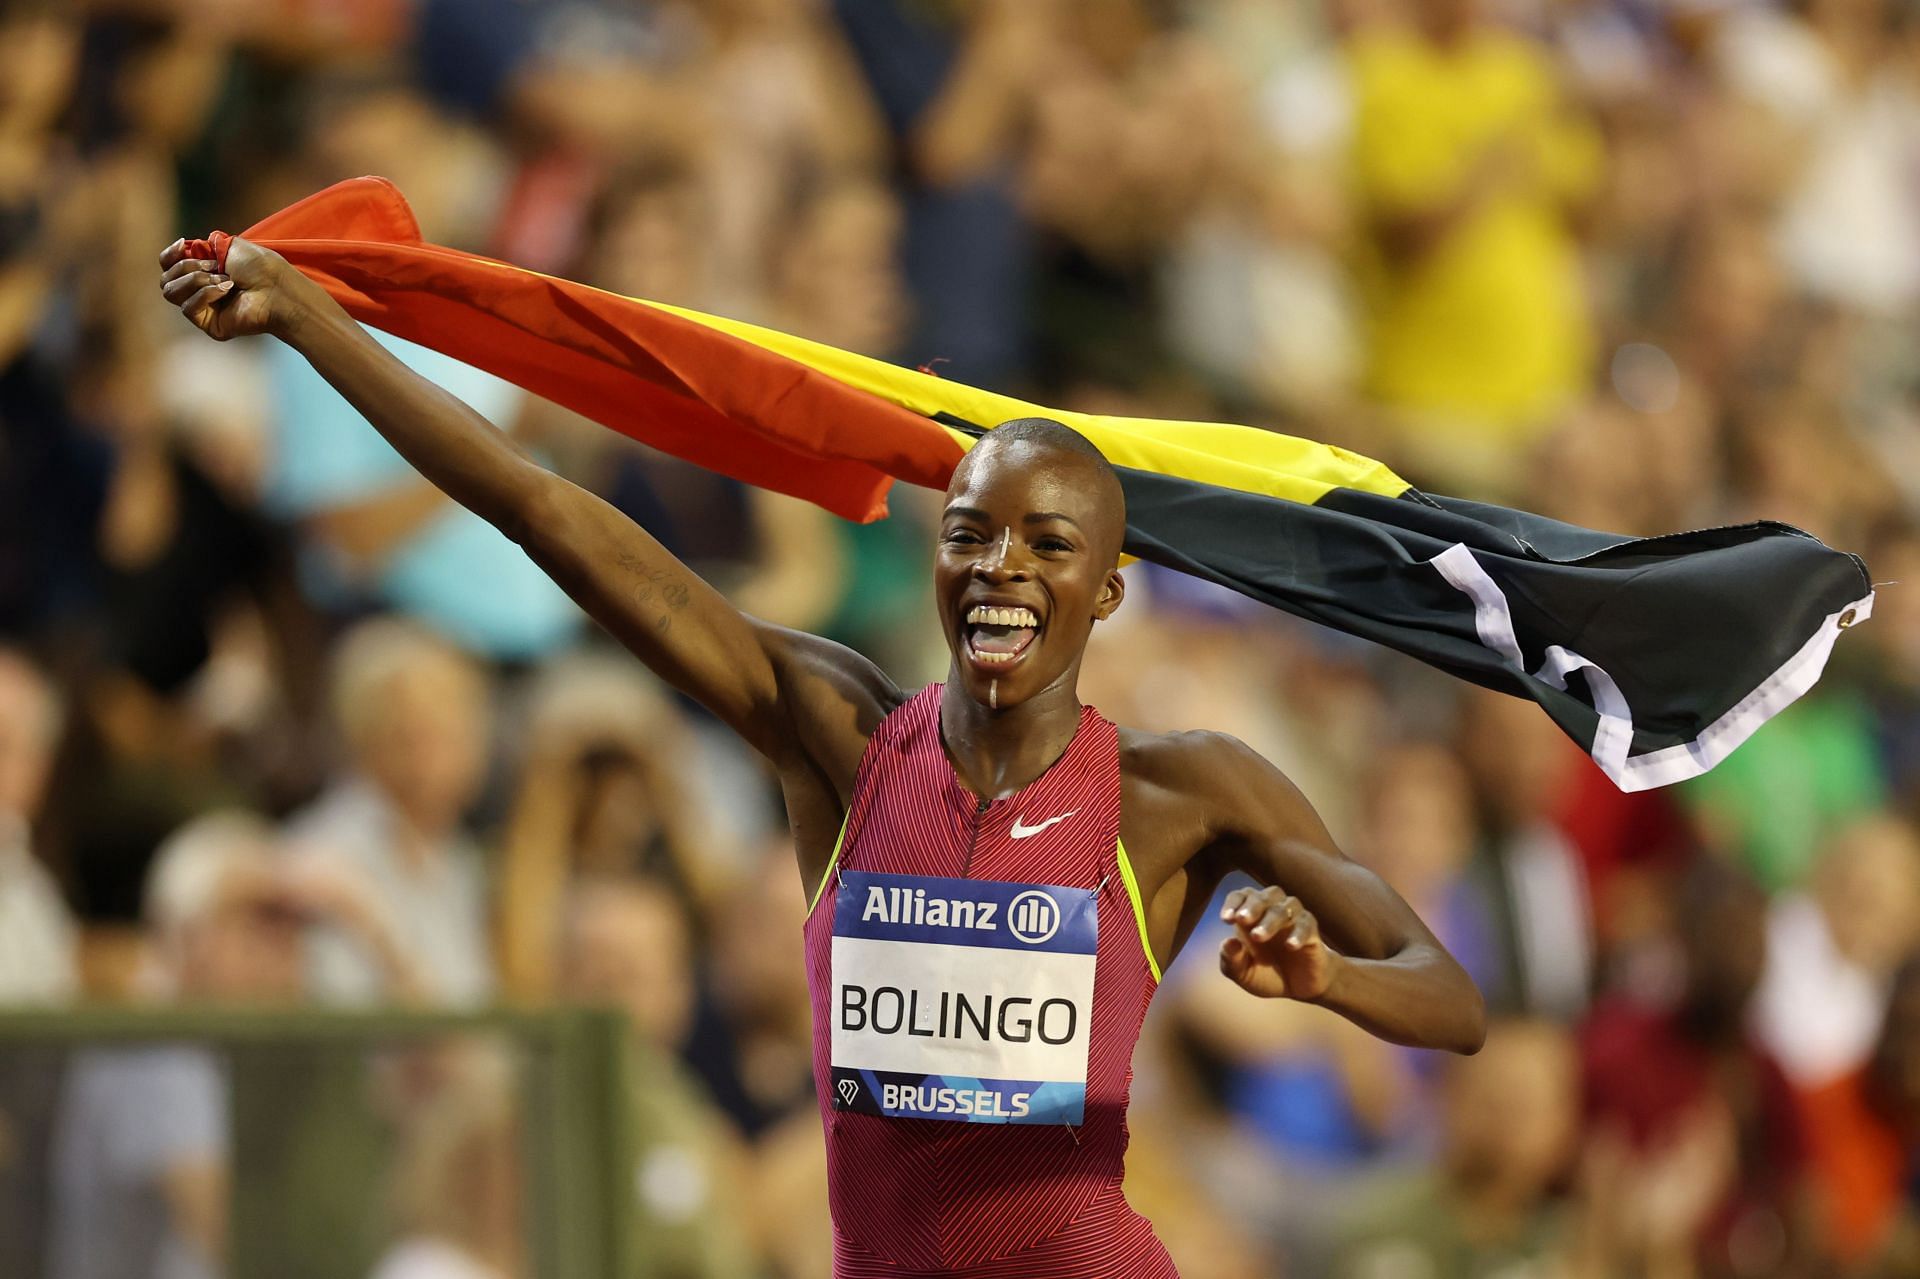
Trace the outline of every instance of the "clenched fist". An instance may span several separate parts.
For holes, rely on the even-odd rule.
[[[1267,998],[1291,998],[1310,1002],[1325,995],[1332,983],[1340,958],[1322,940],[1316,919],[1301,902],[1278,887],[1238,889],[1228,895],[1221,918],[1236,927],[1236,934],[1225,939],[1220,950],[1220,970],[1248,992]]]
[[[236,237],[230,243],[224,273],[211,258],[189,256],[192,242],[178,239],[161,254],[162,294],[192,322],[217,341],[266,333],[283,333],[297,311],[318,289],[278,254]]]

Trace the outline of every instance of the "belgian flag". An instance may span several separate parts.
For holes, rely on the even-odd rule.
[[[1128,497],[1128,553],[1223,585],[1277,608],[1398,649],[1467,680],[1537,701],[1624,791],[1664,785],[1703,773],[1816,682],[1841,631],[1868,617],[1874,600],[1865,563],[1783,523],[1760,522],[1638,540],[1572,526],[1525,512],[1419,492],[1374,460],[1325,445],[1244,426],[1094,416],[1053,410],[758,327],[626,297],[424,242],[403,196],[385,180],[363,177],[322,191],[246,231],[324,286],[356,319],[466,362],[676,456],[745,482],[801,497],[854,521],[882,519],[893,480],[942,489],[966,447],[997,423],[1032,415],[1058,419],[1089,437],[1118,468]],[[228,237],[215,234],[210,251],[223,256]]]

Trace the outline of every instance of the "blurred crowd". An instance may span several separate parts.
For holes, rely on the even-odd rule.
[[[1776,518],[1865,556],[1885,584],[1920,569],[1920,5],[1898,0],[0,0],[0,1004],[444,1008],[584,1002],[618,1005],[632,1023],[637,1153],[632,1195],[649,1277],[825,1277],[831,1260],[799,931],[805,909],[776,791],[745,749],[606,643],[510,543],[433,492],[284,347],[204,342],[157,297],[156,254],[176,236],[244,226],[338,178],[378,172],[406,192],[428,238],[636,295],[735,316],[1070,408],[1249,422],[1360,449],[1424,486],[1634,536]],[[1394,1049],[1311,1007],[1254,1001],[1217,977],[1205,927],[1167,974],[1136,1061],[1129,1190],[1192,1279],[1920,1275],[1920,594],[1891,585],[1817,688],[1701,781],[1623,796],[1536,709],[1140,566],[1122,612],[1093,640],[1082,694],[1122,723],[1236,732],[1300,783],[1344,848],[1396,886],[1476,976],[1497,1016],[1476,1059]],[[751,613],[854,643],[910,688],[945,673],[926,584],[932,495],[900,491],[891,521],[861,529],[680,465],[423,349],[400,355],[636,519]],[[39,1145],[45,1279],[222,1275],[231,1134],[217,1069],[181,1046],[77,1053]],[[524,1279],[508,1102],[481,1070],[449,1071],[405,1110],[385,1279]],[[0,1173],[20,1178],[33,1143],[0,1139]]]

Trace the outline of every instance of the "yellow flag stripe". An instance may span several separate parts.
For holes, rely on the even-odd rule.
[[[1336,488],[1350,488],[1396,498],[1411,487],[1380,462],[1332,446],[1247,426],[1083,414],[1047,408],[765,328],[661,303],[645,303],[799,362],[894,404],[933,418],[942,413],[984,427],[1020,417],[1049,417],[1084,434],[1114,464],[1309,504]]]

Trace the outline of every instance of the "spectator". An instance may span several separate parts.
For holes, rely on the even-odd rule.
[[[1029,323],[1025,315],[1033,274],[1033,237],[1019,206],[1004,149],[1022,125],[1031,89],[1043,77],[1050,50],[1045,7],[1016,0],[991,0],[968,19],[896,0],[833,0],[833,8],[904,162],[905,227],[902,257],[907,284],[916,298],[938,304],[920,307],[905,349],[909,358],[948,360],[955,376],[1004,386],[1030,372]]]
[[[701,310],[715,310],[714,251],[701,232],[711,215],[698,172],[689,162],[662,157],[650,157],[619,169],[604,181],[588,219],[589,239],[581,262],[583,278],[613,292]]]
[[[1459,757],[1442,746],[1407,741],[1386,748],[1374,762],[1370,795],[1355,851],[1408,901],[1483,989],[1499,987],[1504,978],[1488,892],[1471,865],[1480,837],[1468,773]]]
[[[371,1279],[517,1279],[526,1274],[521,1160],[523,1140],[518,1112],[505,1070],[491,1069],[499,1059],[483,1055],[460,1058],[453,1077],[431,1092],[405,1121],[396,1178],[396,1212],[402,1234],[376,1264]]]
[[[751,1272],[745,1237],[751,1218],[739,1211],[742,1201],[726,1191],[736,1183],[741,1151],[724,1118],[676,1054],[690,1027],[694,996],[690,939],[681,901],[662,885],[641,879],[584,884],[573,896],[564,959],[564,992],[573,999],[617,1006],[627,1014],[633,1038],[629,1092],[634,1112],[637,1166],[634,1179],[636,1231],[646,1242],[642,1275],[692,1279],[729,1279]]]
[[[778,256],[773,322],[775,327],[837,347],[878,357],[898,350],[907,318],[907,303],[895,263],[901,220],[900,206],[887,188],[867,178],[846,178],[819,190],[790,215],[794,225]]]
[[[1912,1201],[1911,1180],[1913,1151],[1920,1146],[1920,957],[1910,956],[1894,980],[1883,1027],[1870,1060],[1847,1076],[1807,1095],[1806,1102],[1818,1215],[1833,1258],[1847,1273],[1887,1277],[1909,1273],[1920,1263],[1920,1212]]]
[[[711,215],[700,232],[712,245],[718,272],[716,309],[738,318],[757,319],[769,313],[773,260],[779,255],[783,230],[810,186],[829,189],[874,167],[881,154],[881,124],[870,97],[860,89],[850,57],[818,5],[782,0],[708,0],[681,13],[696,18],[669,77],[696,111],[703,128],[697,157]],[[891,266],[891,234],[872,246]]]
[[[1529,441],[1575,398],[1590,369],[1592,335],[1567,208],[1592,190],[1601,165],[1592,128],[1558,97],[1553,68],[1541,47],[1488,21],[1478,0],[1430,0],[1413,8],[1411,24],[1362,27],[1348,46],[1355,98],[1354,178],[1371,230],[1367,298],[1372,328],[1368,383],[1372,395],[1403,416],[1398,464],[1444,491],[1511,492],[1518,480],[1513,468]]]
[[[1443,1136],[1436,1165],[1370,1188],[1349,1216],[1335,1274],[1340,1279],[1377,1279],[1416,1274],[1434,1279],[1564,1272],[1572,1260],[1576,1239],[1567,1212],[1553,1194],[1574,1153],[1579,1119],[1579,1070],[1573,1043],[1562,1029],[1540,1022],[1495,1022],[1479,1055],[1448,1062],[1442,1089]]]
[[[500,946],[504,985],[516,998],[551,998],[564,903],[581,878],[615,878],[644,874],[672,887],[685,915],[695,916],[719,906],[735,867],[722,832],[712,820],[698,765],[698,745],[678,712],[639,665],[623,656],[578,657],[545,670],[533,691],[526,735],[529,746],[515,803],[506,823],[501,859]]]
[[[1577,1016],[1587,1005],[1593,970],[1593,919],[1585,875],[1576,847],[1553,820],[1575,768],[1583,766],[1577,750],[1533,707],[1489,690],[1473,689],[1464,696],[1460,753],[1472,777],[1487,834],[1483,871],[1495,909],[1497,940],[1504,945],[1502,987],[1486,991],[1491,1004],[1565,1020]]]
[[[1227,1172],[1207,1187],[1283,1257],[1285,1273],[1327,1274],[1333,1266],[1340,1212],[1389,1170],[1423,1161],[1432,1135],[1431,1096],[1415,1054],[1396,1050],[1341,1019],[1315,1015],[1311,1008],[1265,1010],[1279,1015],[1249,1018],[1240,991],[1217,980],[1218,924],[1202,924],[1171,971],[1159,996],[1199,1087],[1218,1112],[1225,1135],[1212,1141]]]
[[[1874,318],[1910,314],[1920,298],[1920,247],[1899,231],[1920,217],[1920,200],[1906,179],[1908,157],[1920,140],[1920,106],[1907,47],[1916,38],[1913,14],[1903,6],[1876,1],[1814,0],[1785,9],[1740,11],[1716,32],[1714,59],[1732,94],[1766,111],[1779,154],[1774,163],[1786,190],[1776,233],[1781,258],[1805,292]]]
[[[41,252],[51,244],[57,221],[60,171],[55,159],[61,140],[57,125],[79,64],[81,28],[56,4],[42,0],[34,3],[10,3],[0,14],[0,84],[7,86],[0,98],[0,136],[6,143],[5,159],[0,161],[0,370],[8,367],[31,340],[52,282],[51,265]]]
[[[804,925],[810,888],[797,885],[791,843],[784,836],[770,840],[727,895],[705,919],[708,935],[704,968],[709,975],[719,1016],[701,1018],[685,1051],[692,1066],[744,1134],[757,1141],[796,1115],[811,1115],[816,1102],[811,1043],[811,1015],[803,967],[793,962],[792,942]]]
[[[1733,868],[1704,858],[1691,868],[1674,904],[1682,982],[1676,995],[1660,1004],[1615,997],[1597,1005],[1582,1031],[1589,1199],[1596,1234],[1611,1261],[1640,1273],[1686,1273],[1695,1263],[1709,1274],[1774,1274],[1786,1272],[1806,1244],[1800,1210],[1807,1145],[1790,1086],[1776,1061],[1747,1032],[1752,998],[1767,959],[1766,896],[1752,880]]]
[[[78,989],[75,931],[60,889],[33,853],[31,835],[62,728],[62,713],[57,693],[45,677],[18,652],[0,646],[0,1004],[58,1002],[73,997]]]
[[[1755,1030],[1799,1090],[1816,1090],[1858,1070],[1865,1063],[1880,1032],[1893,974],[1920,934],[1920,841],[1908,825],[1884,814],[1858,822],[1837,832],[1815,863],[1807,891],[1782,894],[1772,904],[1769,916],[1767,962],[1754,1003]]]
[[[580,626],[578,612],[522,551],[474,515],[454,506],[414,474],[402,458],[290,348],[277,343],[264,349],[276,408],[265,506],[277,518],[300,522],[310,536],[303,581],[316,606],[345,613],[369,597],[439,629],[470,649],[490,657],[513,660],[533,659],[564,644]],[[524,396],[515,388],[424,348],[383,337],[402,358],[505,429],[513,426]]]
[[[490,688],[483,671],[453,646],[409,623],[381,618],[361,624],[339,646],[333,673],[333,705],[348,754],[348,767],[327,792],[288,822],[287,836],[297,855],[356,885],[359,893],[381,903],[422,998],[434,1004],[469,1005],[486,1000],[493,988],[493,965],[488,946],[486,873],[479,853],[460,825],[483,780],[488,736]],[[390,975],[353,936],[330,931],[316,938],[313,953],[315,992],[329,1001],[362,1002],[395,995]]]
[[[533,149],[566,156],[584,150],[616,150],[623,144],[679,139],[688,124],[681,101],[655,78],[641,73],[656,48],[657,35],[646,15],[607,0],[428,0],[414,7],[411,48],[414,77],[442,106],[525,136]]]
[[[53,1225],[47,1272],[50,1279],[209,1279],[224,1273],[230,1179],[227,1081],[218,1060],[199,1048],[177,1045],[81,1052],[69,1065],[55,1128]]]
[[[1358,385],[1360,336],[1352,282],[1340,258],[1354,230],[1345,156],[1351,141],[1353,105],[1350,78],[1326,30],[1350,17],[1337,6],[1287,9],[1243,0],[1224,0],[1197,10],[1195,24],[1218,58],[1235,67],[1242,85],[1225,84],[1229,95],[1244,86],[1244,122],[1223,129],[1222,180],[1171,248],[1164,317],[1169,341],[1193,367],[1225,381],[1229,394],[1252,394],[1282,410],[1295,410],[1334,433],[1328,437],[1356,447],[1361,421],[1349,403]]]
[[[80,1050],[69,1064],[55,1125],[53,1153],[54,1210],[48,1273],[54,1279],[192,1279],[224,1273],[229,1187],[228,1081],[222,1063],[207,1050],[183,1044],[157,1044],[150,1047]],[[156,854],[146,894],[153,994],[169,1003],[252,1007],[284,1005],[302,998],[305,979],[302,933],[309,922],[329,921],[341,929],[364,927],[366,907],[325,881],[293,873],[278,852],[272,826],[248,815],[223,813],[200,818],[174,834]]]

